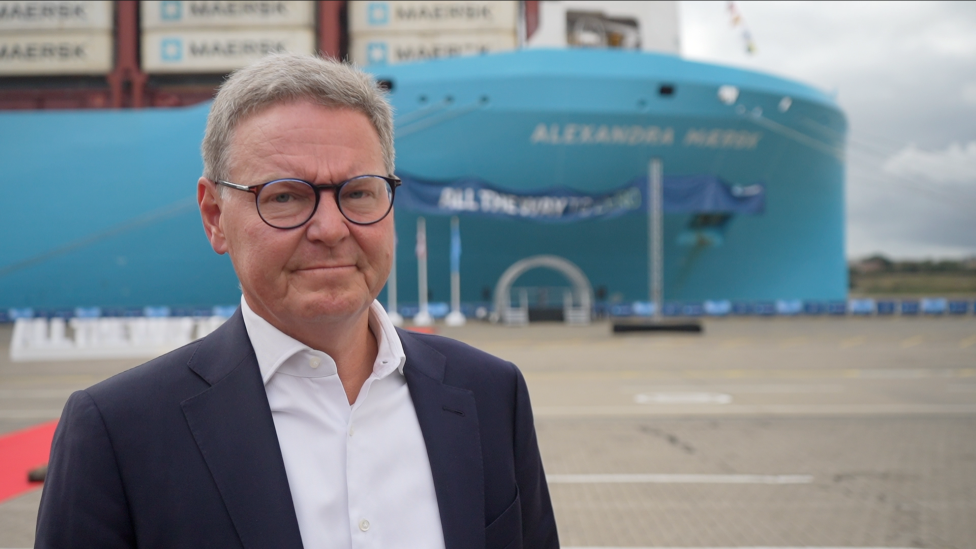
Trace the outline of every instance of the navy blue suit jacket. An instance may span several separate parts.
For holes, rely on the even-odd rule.
[[[302,548],[302,542],[277,437],[256,358],[239,311],[211,335],[73,395],[68,400],[55,435],[39,512],[35,548],[50,548]],[[399,331],[406,357],[404,373],[426,444],[447,548],[557,548],[558,543],[555,523],[536,438],[527,390],[523,377],[514,365],[450,339]]]

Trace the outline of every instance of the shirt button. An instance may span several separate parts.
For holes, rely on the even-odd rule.
[[[321,360],[317,357],[314,357],[310,358],[309,363],[310,367],[314,369],[319,367],[321,363]]]
[[[369,530],[370,524],[368,520],[364,519],[362,519],[359,524],[359,527],[361,531],[365,532]]]
[[[348,433],[350,437],[354,435],[354,428],[350,426]]]

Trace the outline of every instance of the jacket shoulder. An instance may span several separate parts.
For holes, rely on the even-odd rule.
[[[153,405],[161,400],[167,400],[175,398],[182,400],[209,386],[186,365],[200,347],[202,340],[197,340],[145,363],[115,375],[90,387],[85,390],[104,412],[108,408],[120,408],[132,410]]]
[[[518,368],[512,363],[463,342],[442,336],[404,331],[400,330],[401,340],[408,338],[431,349],[445,358],[444,382],[450,385],[472,388],[483,388],[495,386],[513,387],[522,377]],[[409,346],[404,344],[405,349]]]

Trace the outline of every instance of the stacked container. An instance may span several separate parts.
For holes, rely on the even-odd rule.
[[[112,35],[113,7],[111,1],[62,1],[52,2],[30,1],[0,1],[0,76],[106,75],[113,68],[113,40]]]
[[[285,51],[310,54],[315,52],[314,13],[315,4],[311,2],[261,1],[166,1],[141,1],[142,55],[142,68],[146,73],[157,74],[225,73],[247,65],[266,54]]]
[[[514,49],[518,46],[519,3],[515,1],[367,1],[349,2],[349,48],[351,60],[364,67],[386,65],[437,58],[479,54]]]

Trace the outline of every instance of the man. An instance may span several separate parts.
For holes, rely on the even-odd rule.
[[[206,234],[216,253],[230,255],[243,292],[240,310],[217,331],[203,339],[71,396],[55,436],[38,521],[36,548],[212,547],[281,548],[558,548],[556,530],[524,380],[515,366],[452,340],[396,330],[376,299],[389,274],[394,242],[393,205],[395,190],[392,111],[370,77],[341,63],[302,56],[276,54],[235,73],[222,86],[211,109],[203,145],[204,175],[198,182],[198,200]]]

